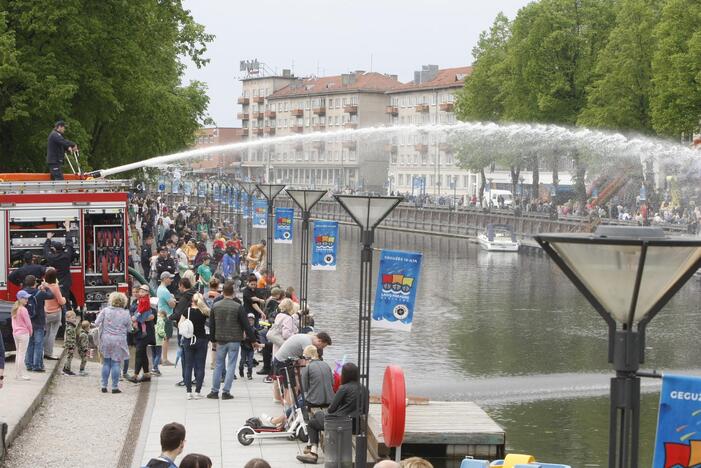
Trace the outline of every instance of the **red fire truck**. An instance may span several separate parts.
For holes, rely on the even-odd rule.
[[[129,198],[126,191],[132,183],[127,180],[80,180],[80,176],[68,177],[66,181],[49,181],[45,174],[0,174],[0,300],[13,301],[20,286],[8,282],[8,275],[22,264],[22,259],[27,251],[34,254],[36,263],[42,262],[48,232],[53,234],[52,242],[66,243],[67,238],[71,238],[75,251],[71,267],[72,284],[71,291],[81,310],[89,315],[95,313],[106,300],[109,293],[118,290],[126,292],[128,276],[129,234],[127,203]]]

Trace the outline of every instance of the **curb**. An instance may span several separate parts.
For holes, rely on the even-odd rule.
[[[158,383],[156,378],[152,377],[151,381],[148,385],[140,384],[139,391],[120,456],[118,466],[123,467],[140,467],[146,442],[146,437],[149,426],[148,424],[144,425],[144,421],[150,421],[155,401],[152,395],[155,395]]]
[[[15,426],[8,432],[4,443],[5,447],[9,449],[15,439],[19,436],[29,423],[37,409],[42,402],[44,397],[48,392],[49,387],[52,383],[55,377],[60,371],[65,354],[65,349],[63,349],[59,360],[53,361],[56,363],[43,386],[28,408],[25,413]]]

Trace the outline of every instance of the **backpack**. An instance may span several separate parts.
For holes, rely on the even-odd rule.
[[[189,318],[190,309],[188,309],[187,317],[178,324],[178,329],[179,335],[187,339],[192,339],[194,336],[194,325]]]
[[[28,301],[25,307],[27,310],[30,318],[33,319],[36,317],[36,312],[38,307],[37,302],[36,296],[39,292],[39,290],[36,290],[28,299]]]

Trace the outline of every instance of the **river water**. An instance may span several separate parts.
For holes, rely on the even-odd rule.
[[[608,443],[608,385],[612,372],[607,360],[607,335],[603,320],[547,257],[530,254],[490,253],[467,241],[378,230],[375,247],[423,252],[424,256],[412,333],[373,330],[371,349],[371,388],[378,393],[386,364],[398,364],[405,370],[408,393],[440,400],[471,400],[480,404],[507,432],[507,452],[531,453],[539,460],[571,464],[575,467],[606,466]],[[355,362],[357,354],[357,327],[360,249],[357,228],[342,225],[337,272],[310,272],[309,302],[319,329],[329,331],[334,342],[325,355],[329,359],[339,359],[346,355]],[[694,277],[648,327],[646,362],[642,367],[699,373],[697,360],[700,284]],[[645,379],[641,435],[641,466],[650,465],[654,441],[659,382]],[[298,287],[299,249],[298,243],[273,246],[274,267],[281,284]],[[264,237],[264,230],[254,230],[254,235]]]

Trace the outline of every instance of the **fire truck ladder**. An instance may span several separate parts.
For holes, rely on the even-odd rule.
[[[125,191],[132,187],[132,180],[126,180],[93,179],[95,180],[73,180],[51,181],[24,181],[0,182],[0,193],[3,194],[58,193],[85,192]]]

